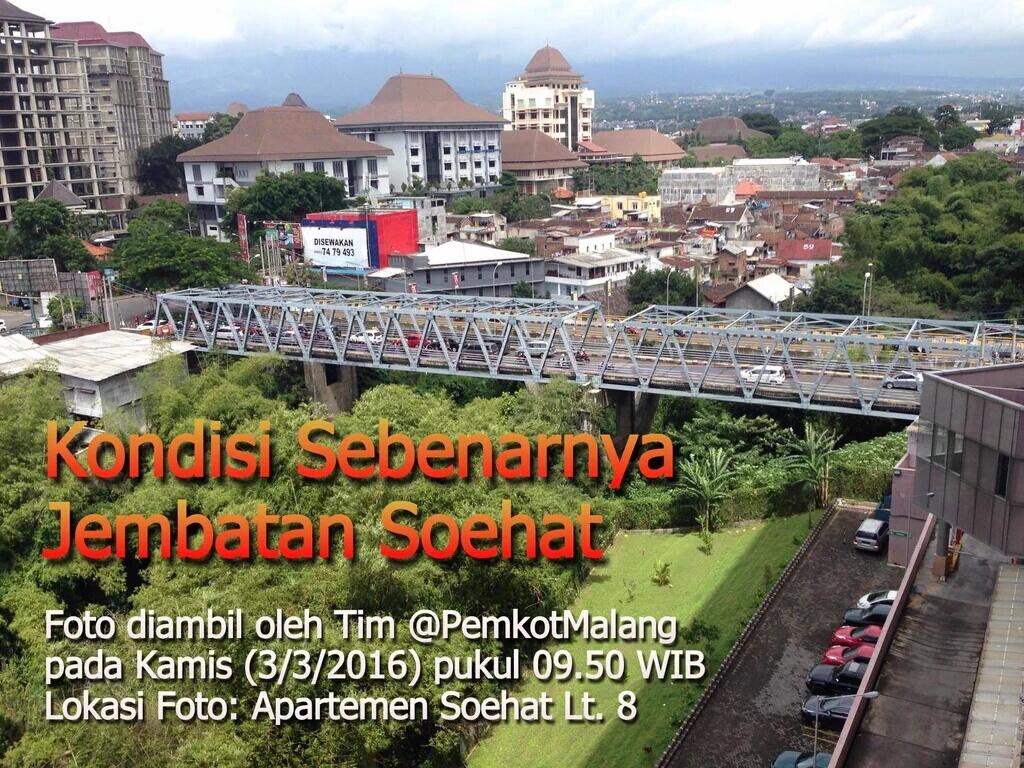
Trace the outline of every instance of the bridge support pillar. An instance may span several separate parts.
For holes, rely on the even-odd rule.
[[[316,363],[303,363],[304,379],[308,390],[314,399],[326,405],[329,412],[333,414],[351,410],[358,396],[358,387],[355,368],[350,366]]]
[[[630,434],[643,434],[649,431],[655,414],[660,395],[655,394],[617,390],[607,390],[609,401],[615,409],[616,415],[616,445],[621,448]]]

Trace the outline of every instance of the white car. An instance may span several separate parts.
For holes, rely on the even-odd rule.
[[[897,594],[897,590],[883,590],[881,591],[871,592],[864,595],[857,601],[857,608],[869,608],[881,604],[891,604],[895,601]]]
[[[357,332],[349,336],[349,342],[360,344],[366,344],[381,345],[383,342],[383,336],[378,328],[370,328],[364,333]]]
[[[0,335],[7,335],[8,329],[5,319],[0,319]]]
[[[750,384],[783,384],[786,380],[786,374],[781,366],[769,365],[764,365],[741,370],[741,377],[744,382]]]
[[[217,330],[215,334],[215,339],[235,342],[235,334],[236,332],[240,338],[243,334],[243,329],[238,327],[233,328],[229,325],[222,325]]]

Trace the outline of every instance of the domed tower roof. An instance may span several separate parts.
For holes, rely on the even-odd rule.
[[[299,94],[292,92],[287,96],[281,106],[290,107],[304,107],[308,108],[308,106]]]
[[[521,76],[524,79],[534,79],[546,76],[557,76],[577,78],[581,76],[572,71],[571,67],[564,55],[556,48],[546,45],[534,53]]]

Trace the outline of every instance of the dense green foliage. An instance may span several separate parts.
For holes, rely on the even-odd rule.
[[[573,187],[579,194],[587,191],[597,194],[611,195],[616,194],[636,194],[643,192],[657,195],[660,170],[644,162],[640,155],[634,155],[628,163],[617,163],[609,165],[591,165],[584,169],[578,169],[573,172]]]
[[[871,262],[873,279],[871,313],[884,315],[930,317],[946,313],[975,317],[1007,315],[1018,316],[1024,311],[1024,180],[1012,176],[1009,168],[991,153],[977,151],[938,168],[915,168],[904,173],[896,198],[881,205],[863,206],[847,218],[843,239],[846,245],[842,263],[818,268],[814,292],[798,301],[811,310],[858,314],[862,307],[864,273]]]
[[[240,260],[237,245],[205,237],[193,237],[181,231],[184,207],[179,204],[169,203],[149,206],[128,225],[129,235],[117,243],[114,254],[114,263],[119,270],[119,281],[133,287],[150,291],[191,287],[213,287],[252,279],[254,276],[248,265]]]
[[[754,137],[745,143],[748,154],[752,157],[787,157],[797,155],[807,158],[816,157],[858,157],[862,155],[861,136],[854,130],[845,130],[825,135],[817,135],[805,132],[797,125],[786,125],[775,138]]]
[[[212,116],[211,121],[207,123],[204,129],[203,143],[207,143],[223,137],[229,134],[239,122],[241,115],[232,115],[218,112]]]
[[[455,198],[451,203],[449,209],[450,213],[460,215],[486,211],[496,211],[510,222],[549,217],[551,212],[551,203],[548,195],[527,195],[512,189],[501,191],[490,197],[482,198],[469,195]]]
[[[940,144],[939,134],[934,124],[916,108],[904,107],[895,107],[886,116],[869,119],[858,125],[856,131],[860,138],[863,151],[866,155],[877,157],[883,144],[892,138],[903,135],[917,136],[924,139],[926,147],[930,149],[938,149]]]
[[[160,139],[147,148],[143,148],[138,151],[138,179],[143,195],[161,194],[180,192],[185,189],[184,169],[177,159],[179,155],[199,145],[201,142],[185,139],[178,136],[169,136]]]
[[[747,112],[740,115],[740,118],[748,128],[766,133],[773,138],[777,138],[782,133],[784,126],[775,115],[768,112]]]
[[[696,285],[694,280],[687,275],[676,270],[666,269],[652,271],[643,266],[630,277],[627,290],[627,296],[632,312],[653,305],[692,306],[696,299]]]
[[[0,259],[21,259],[54,258],[57,270],[66,272],[89,271],[96,268],[96,260],[86,249],[80,238],[92,231],[96,222],[90,218],[74,215],[62,204],[52,199],[45,198],[33,201],[21,200],[14,205],[11,226],[7,229],[0,229]]]
[[[345,182],[320,173],[304,172],[277,174],[261,173],[250,186],[236,189],[230,194],[221,226],[231,232],[236,232],[236,213],[245,213],[250,222],[275,221],[297,222],[311,212],[339,210],[347,206]]]

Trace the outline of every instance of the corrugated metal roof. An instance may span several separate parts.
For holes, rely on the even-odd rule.
[[[146,335],[122,331],[105,331],[98,333],[55,342],[46,346],[46,353],[57,360],[57,368],[60,374],[96,382],[149,365],[168,354],[181,354],[192,349],[193,345],[183,342],[158,340]]]
[[[0,336],[0,375],[8,376],[18,374],[44,363],[49,357],[45,351],[31,340],[19,333],[6,336]]]

